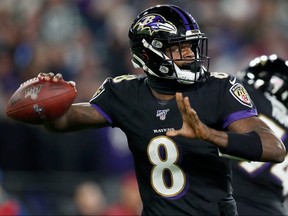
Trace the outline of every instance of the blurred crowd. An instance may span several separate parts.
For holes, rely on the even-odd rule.
[[[233,73],[245,67],[252,58],[264,54],[268,55],[274,53],[284,58],[288,59],[287,43],[288,39],[288,0],[199,0],[88,0],[0,0],[0,128],[1,132],[0,141],[0,168],[4,173],[19,172],[47,173],[62,172],[96,173],[108,179],[115,178],[121,178],[133,169],[132,159],[126,144],[126,139],[121,131],[109,128],[68,134],[51,134],[40,128],[23,125],[6,118],[5,107],[10,97],[23,81],[34,77],[40,72],[49,72],[62,73],[65,80],[75,80],[78,90],[75,102],[88,101],[106,77],[124,74],[141,74],[140,70],[131,67],[128,35],[128,30],[135,16],[147,7],[157,4],[170,3],[179,5],[190,11],[199,24],[201,29],[209,37],[210,70]],[[18,195],[28,190],[27,184],[16,191],[10,178],[6,185],[6,189]],[[110,193],[106,193],[106,201],[101,201],[109,204]],[[26,210],[32,214],[34,209],[31,207]],[[122,194],[119,187],[115,193]],[[92,183],[85,186],[92,188]],[[37,183],[30,187],[37,187]],[[77,189],[78,192],[86,189]]]

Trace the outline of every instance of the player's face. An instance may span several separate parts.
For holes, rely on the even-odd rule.
[[[165,53],[169,58],[174,60],[174,63],[181,67],[182,65],[191,63],[195,57],[195,55],[193,51],[192,50],[192,44],[187,42],[183,42],[183,43],[176,44],[171,46],[165,50]]]

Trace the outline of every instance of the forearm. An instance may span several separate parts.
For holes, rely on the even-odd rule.
[[[218,131],[213,129],[209,129],[210,131],[210,135],[208,139],[206,140],[218,146],[221,152],[235,157],[246,159],[246,160],[257,161],[261,160],[263,151],[261,139],[257,133],[253,132],[242,134],[230,132]]]
[[[227,133],[223,131],[219,131],[212,128],[208,128],[209,132],[209,136],[207,137],[206,141],[210,142],[214,144],[220,148],[226,149],[228,145],[228,135]]]
[[[57,132],[69,132],[81,130],[89,128],[98,128],[108,126],[108,122],[93,108],[91,106],[89,103],[78,103],[76,104],[72,104],[72,105],[67,111],[64,115],[57,119],[49,122],[47,122],[43,125],[50,131]]]
[[[245,133],[229,132],[219,131],[209,128],[210,135],[206,140],[212,143],[219,147],[219,148],[223,153],[249,160],[254,161],[259,161],[282,162],[285,156],[283,153],[284,146],[280,139],[278,139],[275,135],[269,128],[262,127],[256,129],[253,131]]]
[[[67,122],[68,117],[73,109],[73,108],[70,107],[65,114],[60,117],[54,120],[49,121],[45,121],[43,124],[43,125],[48,131],[53,132],[64,132],[69,131],[69,126]]]

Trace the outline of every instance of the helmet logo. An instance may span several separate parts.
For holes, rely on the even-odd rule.
[[[158,14],[150,14],[148,15],[143,17],[139,20],[137,22],[133,27],[133,29],[136,29],[137,31],[141,31],[142,33],[146,31],[149,35],[153,35],[156,32],[162,31],[167,32],[174,34],[178,33],[177,32],[177,28],[172,23],[168,21],[162,16]]]

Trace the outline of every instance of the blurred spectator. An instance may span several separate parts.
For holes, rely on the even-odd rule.
[[[42,39],[50,44],[57,44],[68,43],[73,40],[76,34],[80,30],[80,24],[81,20],[79,14],[79,12],[75,4],[71,3],[66,0],[46,0],[43,5],[42,10],[42,18],[41,33]]]
[[[0,188],[0,215],[3,216],[20,216],[21,214],[21,208],[19,204],[15,199],[8,197],[8,196],[3,189],[4,188]]]
[[[123,178],[122,178],[119,190],[120,192],[119,196],[119,200],[118,202],[111,205],[104,211],[103,215],[108,216],[119,215],[120,216],[126,215],[124,216],[132,215],[136,216],[137,215],[141,215],[142,205],[142,204],[138,187],[138,184],[134,172],[131,172],[124,174]]]
[[[76,211],[77,215],[82,216],[103,215],[103,212],[106,207],[106,199],[102,190],[102,189],[98,183],[91,181],[87,181],[78,185],[75,190],[74,195],[74,202],[76,209]]]
[[[22,202],[15,197],[6,191],[2,185],[2,173],[0,170],[0,216],[27,216],[29,215],[27,210],[24,206]]]

